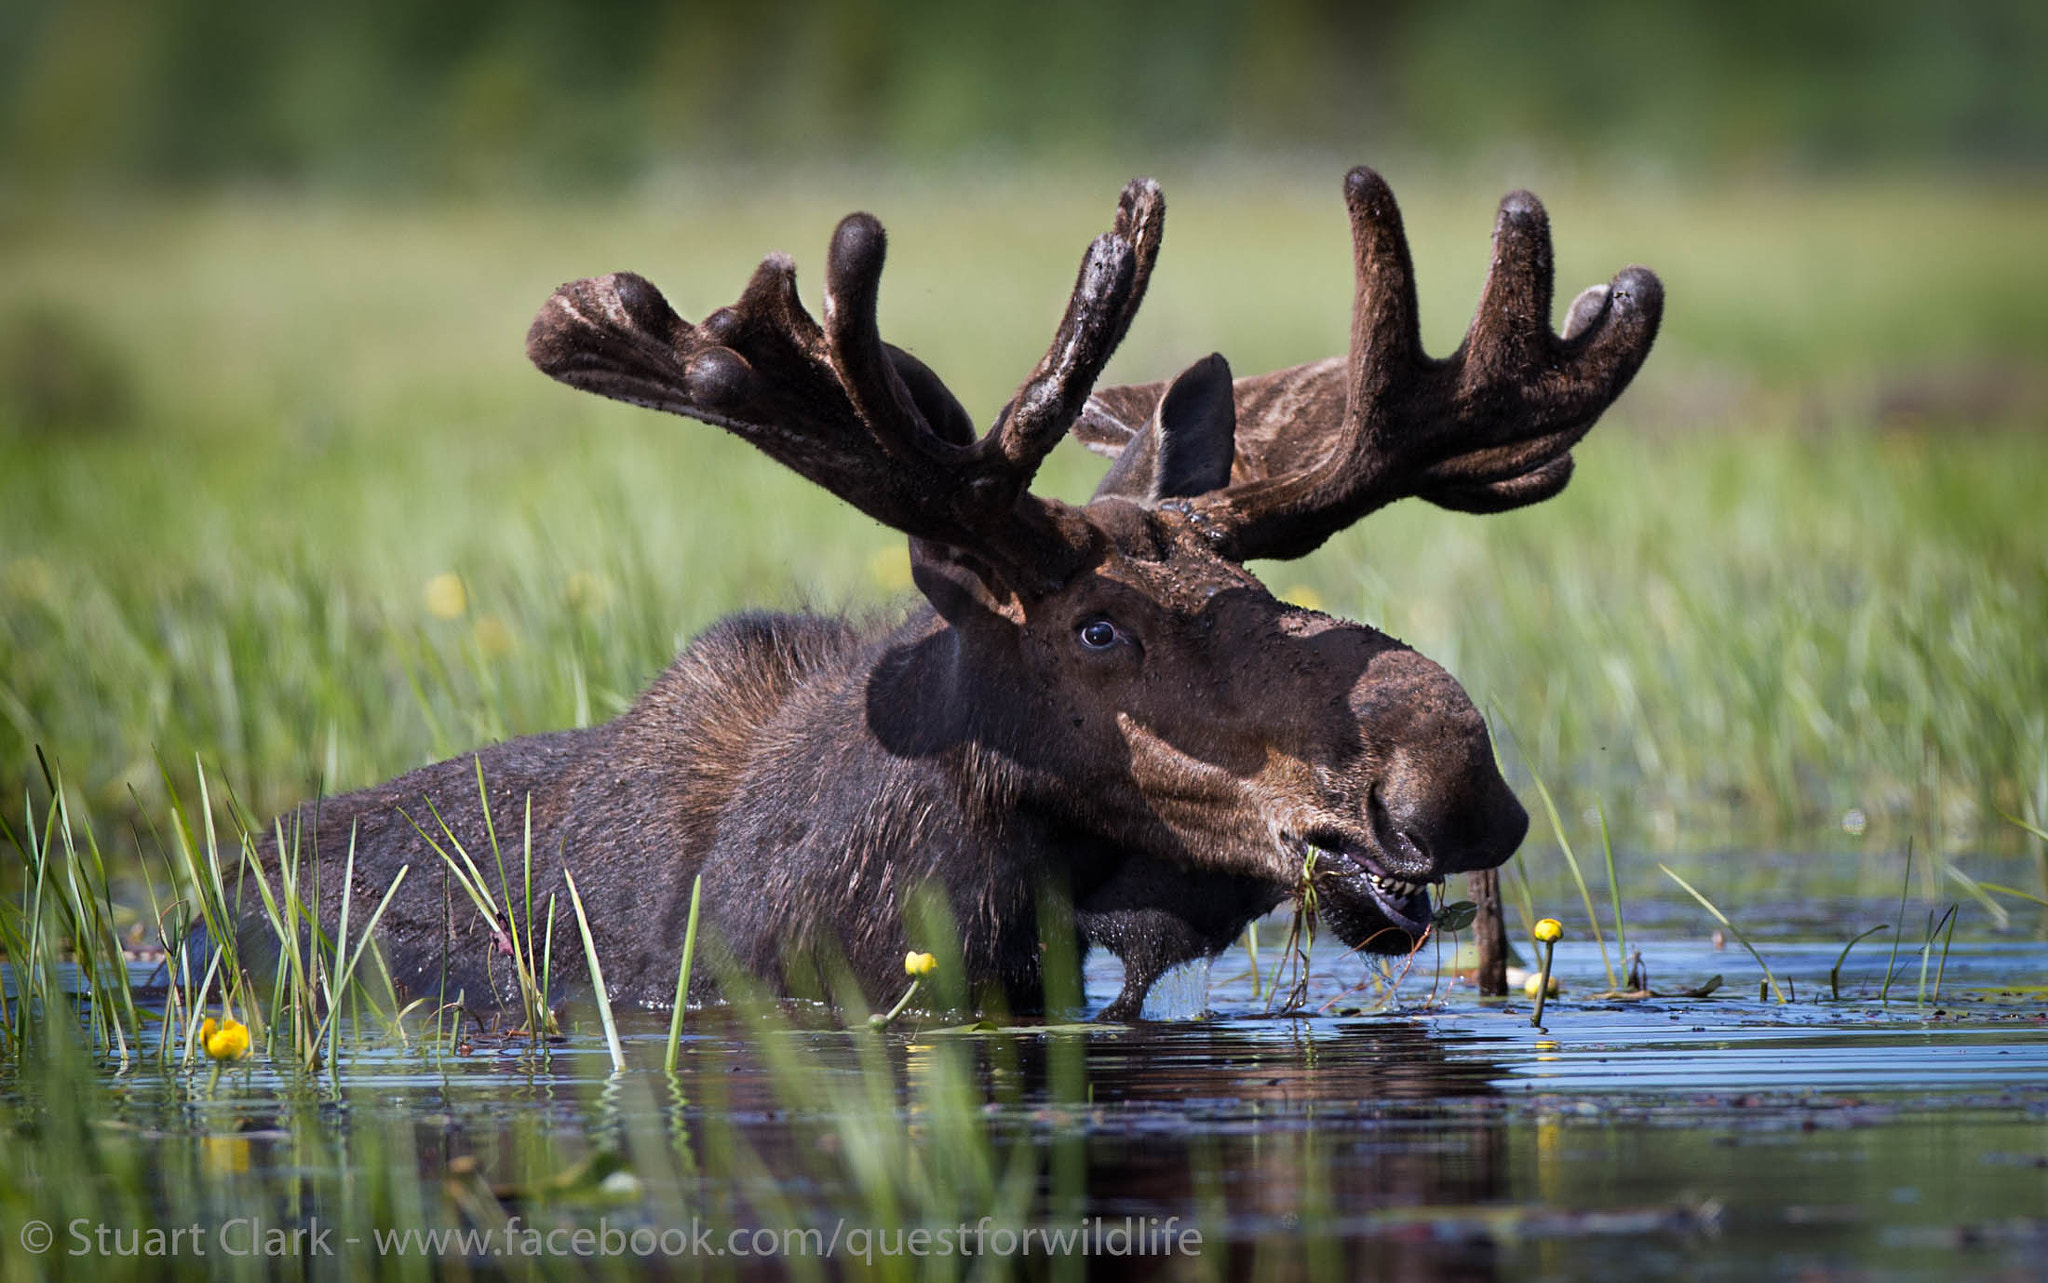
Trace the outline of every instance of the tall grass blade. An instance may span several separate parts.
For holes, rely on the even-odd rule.
[[[702,879],[700,872],[694,880],[670,1026],[664,1059],[664,1069],[669,1073],[674,1073],[678,1062],[680,1038],[683,1026],[701,903]]]
[[[1771,994],[1782,1004],[1787,1000],[1772,971],[1761,955],[1736,925],[1705,896],[1674,871],[1660,862],[1658,866],[1665,874],[1685,890],[1717,920],[1731,932],[1756,961],[1763,973]]]
[[[1556,838],[1581,897],[1588,919],[1589,927],[1599,948],[1610,991],[1619,987],[1601,932],[1589,890],[1561,821],[1560,815],[1551,794],[1541,777],[1532,769],[1531,774]]]
[[[2048,904],[2042,897],[2048,895],[2048,832],[2038,823],[2011,815],[1999,809],[1998,814],[2004,819],[2035,838],[2034,851],[2037,872],[2043,894],[2011,893],[2038,903]],[[2029,804],[2043,811],[2048,811],[2048,752],[2044,752],[2040,778],[2037,787],[2037,797]],[[1990,884],[1980,884],[1988,888]]]
[[[587,964],[609,1052],[615,1072],[622,1072],[626,1066],[595,944],[573,875],[565,866],[563,875],[583,942]]]
[[[486,879],[431,798],[423,798],[447,843],[446,847],[401,807],[398,811],[442,860],[443,865],[496,933],[503,933],[505,947],[513,956],[515,976],[529,1033],[535,1038],[554,1028],[551,1010],[547,1006],[541,981],[534,976],[529,958],[521,948],[521,929],[506,886],[507,901],[501,908]],[[488,796],[484,793],[479,757],[479,787],[486,815],[487,828],[494,834],[489,818]],[[505,886],[502,859],[500,855],[501,888]]]
[[[2015,817],[1999,809],[1997,813],[2004,819],[2043,842],[2048,842],[2048,831],[2026,820]]]
[[[1844,946],[1829,974],[1832,998],[1839,999],[1839,974],[1851,950],[1858,943],[1877,932],[1890,929],[1890,924],[1877,924],[1851,938]]]
[[[1611,905],[1617,939],[1617,955],[1625,961],[1630,956],[1620,896],[1612,842],[1604,806],[1596,803],[1596,809],[1609,888]]]
[[[354,897],[351,892],[354,885],[353,873],[356,853],[357,826],[351,824],[350,836],[345,858],[343,882],[337,928],[334,941],[338,959],[347,946],[350,911]],[[337,982],[336,969],[330,966],[324,969],[327,986],[326,1006],[330,1017],[341,1000],[340,987]],[[401,877],[408,866],[402,866],[400,872]]]
[[[2048,898],[2005,885],[1988,882],[1980,882],[1976,884],[1985,890],[2029,901],[2048,908]]]
[[[60,791],[55,798],[61,806],[61,826],[67,861],[67,885],[74,908],[74,955],[81,968],[88,971],[93,1017],[112,1038],[115,1051],[125,1065],[130,1034],[139,1037],[142,1023],[128,978],[125,955],[116,926],[104,859],[89,819],[79,826],[91,864],[86,864],[77,847],[69,804]]]
[[[551,993],[552,961],[552,944],[556,918],[556,895],[551,891],[547,903],[547,921],[543,942],[541,959],[540,994],[542,1010],[546,1011],[550,1029],[554,1027]]]
[[[1952,903],[1937,921],[1930,909],[1928,917],[1929,926],[1922,948],[1918,987],[1916,991],[1916,1008],[1923,1006],[1927,997],[1927,974],[1935,937],[1941,934],[1945,925],[1952,940],[1953,923],[1959,906]],[[1944,946],[1942,957],[1942,965],[1944,970],[1948,947]],[[1939,976],[1938,972],[1935,992],[1938,997],[1939,985]]]
[[[1996,902],[1979,883],[1951,862],[1944,862],[1944,871],[1950,879],[1960,884],[1963,888],[1992,918],[1994,927],[2003,930],[2009,923],[2009,914],[2005,907]]]
[[[1894,929],[1891,952],[1887,962],[1885,975],[1880,994],[1880,1003],[1887,1003],[1889,989],[1894,977],[1899,943],[1902,934],[1904,909],[1909,890],[1913,857],[1913,838],[1908,836],[1905,853],[1905,870],[1902,876],[1901,894]]]
[[[340,1009],[339,996],[347,992],[363,953],[372,941],[377,926],[411,868],[407,865],[400,868],[364,927],[353,952],[348,955],[344,964],[338,951],[336,961],[342,963],[338,975],[334,977],[332,991],[337,997],[330,1002],[321,1025],[317,1031],[313,1043],[316,1053],[324,1039],[331,1039],[334,1022]],[[332,1053],[330,1049],[328,1062],[332,1063]]]
[[[1952,943],[1956,920],[1959,915],[1955,912],[1956,906],[1952,905],[1950,910],[1948,926],[1945,934],[1941,956],[1937,968],[1934,989],[1930,999],[1931,1002],[1938,1003],[1940,990],[1945,974],[1946,963]]]

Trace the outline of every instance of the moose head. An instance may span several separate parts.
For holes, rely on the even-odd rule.
[[[1130,1014],[1162,967],[1217,947],[1312,876],[1323,920],[1348,944],[1377,952],[1409,951],[1428,925],[1432,883],[1505,862],[1525,834],[1528,817],[1498,773],[1485,725],[1462,688],[1441,667],[1378,631],[1275,600],[1244,563],[1303,556],[1375,509],[1409,494],[1464,513],[1501,512],[1555,495],[1572,475],[1571,450],[1645,360],[1661,315],[1661,285],[1635,267],[1577,297],[1561,335],[1551,332],[1552,258],[1546,215],[1534,197],[1517,191],[1500,205],[1491,269],[1471,332],[1452,356],[1432,360],[1421,348],[1411,261],[1394,196],[1378,173],[1359,167],[1345,178],[1357,280],[1348,356],[1236,381],[1221,355],[1202,358],[1170,382],[1094,390],[1095,380],[1133,321],[1161,245],[1165,202],[1149,179],[1123,190],[1112,230],[1091,244],[1052,345],[985,434],[925,363],[880,339],[875,315],[885,233],[866,213],[843,219],[830,241],[822,325],[802,308],[789,258],[767,258],[736,303],[691,326],[639,275],[617,274],[563,286],[531,326],[527,351],[539,369],[576,388],[718,424],[911,540],[914,580],[931,606],[864,670],[864,736],[900,760],[952,755],[961,807],[987,813],[985,838],[1064,873],[1091,933],[1138,965],[1114,1014]],[[1082,439],[1116,459],[1091,501],[1079,508],[1029,492],[1039,462],[1076,425]]]

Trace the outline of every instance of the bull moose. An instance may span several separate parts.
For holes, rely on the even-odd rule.
[[[984,434],[930,367],[879,337],[875,310],[886,236],[874,216],[850,214],[831,236],[821,325],[800,304],[790,258],[766,258],[736,303],[689,324],[645,278],[626,272],[562,285],[532,323],[526,350],[538,368],[567,385],[723,427],[908,539],[920,606],[879,630],[816,614],[743,613],[710,627],[615,721],[509,741],[302,809],[281,827],[310,837],[329,888],[352,850],[356,921],[413,865],[382,921],[392,975],[409,989],[498,1006],[512,1002],[502,924],[436,879],[438,827],[473,850],[530,826],[537,906],[573,871],[614,1000],[669,1002],[694,878],[701,874],[705,936],[722,967],[700,966],[692,996],[711,997],[719,969],[739,968],[785,990],[829,960],[878,1001],[901,987],[908,898],[929,887],[948,908],[972,1000],[1032,1011],[1044,1001],[1045,905],[1067,915],[1065,938],[1119,955],[1127,979],[1104,1017],[1131,1018],[1164,970],[1222,950],[1249,923],[1312,883],[1320,921],[1348,945],[1379,954],[1411,951],[1430,922],[1432,885],[1505,862],[1525,835],[1528,816],[1498,772],[1484,720],[1444,669],[1380,631],[1276,600],[1245,563],[1303,556],[1375,509],[1408,495],[1466,513],[1494,513],[1550,498],[1570,479],[1573,447],[1642,365],[1661,319],[1661,283],[1639,266],[1577,296],[1560,335],[1551,332],[1552,250],[1542,205],[1518,191],[1499,205],[1491,270],[1465,343],[1443,360],[1421,350],[1410,255],[1394,198],[1380,175],[1361,166],[1345,178],[1357,283],[1348,355],[1238,380],[1216,354],[1163,383],[1093,387],[1140,305],[1162,240],[1165,201],[1149,179],[1123,189],[1112,229],[1090,245],[1051,347]],[[1029,492],[1038,464],[1069,431],[1115,460],[1089,502],[1075,506]]]

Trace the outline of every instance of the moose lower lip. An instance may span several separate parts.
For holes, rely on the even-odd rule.
[[[1426,886],[1417,889],[1406,897],[1400,897],[1383,890],[1369,877],[1363,880],[1376,907],[1396,926],[1414,935],[1420,935],[1428,926],[1432,912],[1430,892]]]
[[[1418,936],[1427,928],[1433,912],[1428,884],[1418,886],[1405,894],[1382,886],[1381,882],[1392,881],[1374,872],[1368,863],[1333,845],[1305,840],[1301,843],[1304,859],[1313,858],[1319,871],[1338,879],[1355,894],[1362,887],[1364,898],[1395,927]]]

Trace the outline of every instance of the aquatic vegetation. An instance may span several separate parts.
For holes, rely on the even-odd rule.
[[[591,934],[588,919],[572,873],[565,867],[561,873],[569,894],[583,945],[592,996],[598,1010],[614,1072],[622,1072],[625,1067],[625,1059],[595,942]]]
[[[1878,932],[1892,929],[1890,924],[1879,923],[1852,937],[1843,947],[1829,973],[1830,990],[1831,996],[1837,999],[1841,998],[1839,982],[1841,970],[1855,944]]]
[[[700,874],[694,878],[666,1046],[664,1069],[672,1073],[676,1066],[687,1004],[691,973],[695,953],[702,894],[702,879]]]
[[[496,894],[459,839],[429,799],[427,804],[440,836],[436,837],[401,808],[401,813],[440,858],[449,873],[487,921],[496,924],[494,942],[510,959],[527,1031],[536,1038],[556,1030],[550,995],[555,898],[550,893],[545,905],[546,926],[538,955],[535,950],[533,843],[531,795],[525,798],[521,846],[522,896],[516,901],[512,895],[480,756],[473,756],[481,814],[498,875]],[[444,981],[437,999],[447,1002],[444,965]],[[464,999],[459,993],[451,999],[459,1006]]]
[[[1673,881],[1689,894],[1732,934],[1750,954],[1763,973],[1764,983],[1771,995],[1780,1003],[1790,1001],[1785,992],[1779,988],[1776,978],[1762,956],[1738,927],[1709,899],[1667,866],[1660,863],[1659,868]]]
[[[1619,989],[1617,976],[1610,962],[1590,893],[1550,791],[1540,776],[1532,772],[1532,779],[1537,789],[1556,840],[1584,905],[1589,929],[1600,952],[1609,990]],[[1605,844],[1605,823],[1602,819],[1603,842],[1606,847],[1609,881],[1618,933],[1620,921],[1619,893],[1614,878],[1611,844]],[[1555,919],[1545,919],[1536,925],[1534,932],[1540,941],[1544,923],[1556,926]]]
[[[1930,910],[1928,930],[1922,948],[1919,987],[1916,993],[1916,1007],[1939,1002],[1942,979],[1946,971],[1949,949],[1953,942],[1953,932],[1959,905],[1951,903],[1938,920]],[[1942,936],[1942,949],[1931,993],[1927,987],[1927,967],[1936,936]]]
[[[209,1017],[203,1021],[199,1036],[206,1055],[214,1061],[237,1061],[247,1057],[251,1048],[247,1027],[229,1015],[219,1020]]]
[[[1616,951],[1608,956],[1581,864],[1528,843],[1505,882],[1523,917],[1583,905],[1554,966],[1584,988],[1648,950],[1664,977],[1729,970],[1733,984],[1551,1011],[1546,1047],[1436,975],[1383,993],[1382,1014],[1314,1014],[1352,964],[1301,924],[1276,994],[1272,923],[1218,963],[1206,1021],[1121,1028],[865,1028],[866,1013],[755,1003],[685,1013],[694,936],[688,932],[666,1020],[561,1001],[548,902],[512,812],[487,851],[441,844],[452,895],[488,899],[506,930],[510,1032],[388,988],[367,902],[341,922],[292,831],[261,834],[248,817],[509,733],[607,718],[704,622],[762,594],[860,612],[902,577],[902,547],[785,483],[603,409],[544,413],[473,318],[531,308],[502,263],[617,254],[675,232],[666,200],[595,227],[585,211],[421,213],[257,203],[134,212],[135,237],[22,225],[6,253],[22,290],[56,280],[131,356],[138,429],[119,443],[0,444],[0,755],[18,774],[0,810],[0,1283],[59,1275],[162,1278],[163,1260],[17,1252],[28,1220],[126,1227],[247,1217],[376,1233],[675,1227],[692,1217],[798,1235],[844,1218],[876,1240],[993,1216],[990,1231],[1067,1227],[1104,1208],[1194,1217],[1210,1248],[1188,1275],[1639,1274],[1645,1250],[1734,1276],[1767,1277],[1789,1256],[1930,1279],[2035,1269],[2043,1243],[2039,946],[1986,946],[1983,900],[1935,901],[1963,857],[2019,924],[2048,898],[2048,721],[2013,693],[2047,689],[2038,432],[1866,430],[1852,391],[1928,338],[1960,354],[1989,336],[2023,363],[2039,345],[2037,199],[1854,191],[1816,202],[1752,191],[1635,198],[1612,209],[1647,260],[1765,264],[1785,286],[1760,313],[1737,273],[1695,271],[1667,336],[1675,369],[1581,465],[1565,500],[1501,527],[1390,513],[1369,544],[1341,538],[1303,570],[1301,590],[1433,651],[1528,733],[1501,744],[1504,770],[1540,772],[1552,835],[1601,833]],[[1197,271],[1157,283],[1165,314],[1224,318],[1216,345],[1261,361],[1319,349],[1343,321],[1342,282],[1281,278],[1275,297]],[[634,1256],[496,1261],[454,1242],[431,1257],[202,1261],[241,1275],[630,1277]],[[911,282],[889,305],[918,346],[943,350],[982,400],[1008,386],[996,360],[1040,321],[1027,305],[965,336]],[[1808,1002],[1757,1002],[1747,965],[1674,930],[1652,852],[1755,932],[1766,989],[1807,979]],[[1883,979],[1849,970],[1879,911],[1831,919],[1822,943],[1790,939],[1776,913],[1792,878],[1804,893],[1899,897]],[[794,241],[818,210],[753,203],[726,217],[687,197],[693,252],[718,260]],[[834,1262],[780,1261],[793,1276],[952,1277],[1058,1273],[1061,1262],[842,1254]],[[1061,219],[1006,190],[982,204],[1014,247],[1018,281],[1070,265]],[[1265,193],[1198,236],[1285,243],[1310,233]],[[1872,278],[1887,226],[1958,225],[1949,250]],[[290,311],[318,297],[370,339],[251,322],[250,299]],[[1746,859],[1704,877],[1681,859],[1707,849],[1842,856],[1842,875]],[[905,273],[958,271],[952,208],[898,218],[934,255]],[[1693,431],[1728,387],[1755,421],[1807,429]],[[212,1061],[204,1019],[231,1011],[248,1035],[243,1059]],[[1189,328],[1133,331],[1136,361],[1164,369]],[[728,1258],[670,1265],[718,1278],[765,1266]],[[1054,458],[1054,484],[1085,494],[1092,470]],[[131,965],[143,947],[166,958],[160,980]],[[395,251],[386,263],[352,252],[370,234]],[[432,344],[435,388],[409,373]],[[259,846],[261,882],[233,876]]]
[[[1542,960],[1531,994],[1535,1001],[1535,1007],[1530,1020],[1532,1026],[1540,1027],[1546,1002],[1553,992],[1552,966],[1555,946],[1563,934],[1562,925],[1555,918],[1543,918],[1535,924],[1532,934],[1542,949]]]
[[[12,1001],[0,996],[0,1029],[10,1055],[20,1056],[44,1034],[54,1013],[71,1011],[79,993],[95,997],[83,1007],[90,1044],[127,1062],[143,1033],[143,1017],[129,989],[106,863],[91,825],[75,826],[62,786],[62,775],[39,753],[38,760],[51,793],[40,826],[31,802],[22,836],[0,819],[0,833],[20,856],[21,896],[0,895],[0,952],[7,959]]]
[[[897,1019],[915,998],[919,991],[924,977],[931,975],[938,968],[937,958],[933,953],[911,950],[905,954],[903,966],[905,974],[912,978],[910,983],[896,1003],[885,1013],[878,1013],[870,1017],[869,1023],[876,1028],[887,1026]]]
[[[647,1267],[636,1242],[691,1273],[741,1273],[733,1255],[683,1262],[680,1226],[736,1231],[807,1253],[777,1261],[794,1276],[1003,1277],[1067,1269],[1068,1257],[911,1256],[910,1235],[1064,1233],[1111,1208],[1142,1208],[1139,1229],[1200,1232],[1193,1276],[1224,1275],[1254,1259],[1265,1272],[1329,1277],[1423,1260],[1448,1269],[1461,1245],[1482,1245],[1502,1266],[1532,1260],[1533,1241],[1567,1243],[1588,1260],[1665,1242],[1745,1261],[1789,1231],[1761,1199],[1776,1188],[1767,1170],[1731,1167],[1674,1117],[1890,1138],[1828,1075],[1853,1061],[1880,1081],[1941,1028],[1919,1017],[1873,1045],[1867,1027],[1838,1047],[1810,1006],[1666,999],[1632,1018],[1635,1003],[1575,1008],[1567,1027],[1530,1045],[1505,1033],[1523,1017],[1434,998],[1422,1018],[1262,1014],[1247,979],[1230,982],[1223,1017],[1117,1030],[982,1023],[965,1028],[869,1029],[857,986],[838,982],[840,1013],[774,1001],[736,981],[732,1004],[676,1019],[605,1013],[597,1001],[563,1012],[562,1036],[464,1025],[423,1035],[366,1001],[377,987],[342,982],[367,927],[307,951],[312,1030],[331,1020],[316,1067],[291,1039],[293,987],[242,981],[231,1033],[219,995],[228,985],[218,959],[206,985],[135,992],[141,1020],[96,1034],[90,1011],[55,964],[69,956],[72,918],[53,899],[71,876],[64,852],[91,848],[41,825],[31,846],[53,852],[0,906],[9,966],[59,975],[33,1014],[28,1047],[18,989],[0,1054],[0,1217],[63,1227],[81,1218],[128,1242],[151,1226],[198,1223],[213,1233],[252,1217],[289,1236],[330,1226],[338,1249],[329,1257],[236,1258],[291,1277],[416,1277],[467,1266],[507,1247],[507,1233],[615,1235],[616,1251],[514,1258],[504,1264],[535,1277],[628,1277]],[[1969,1216],[2029,1198],[2033,1168],[2015,1189],[1986,1183],[1982,1161],[1924,1169],[1923,1218]],[[1982,1040],[2005,1007],[2038,995],[1978,999],[1984,957],[1971,960],[1967,988],[1943,983],[1958,908],[1931,924],[1923,949],[1927,994],[1985,1012],[1968,1028]],[[1655,1136],[1681,1147],[1669,1178],[1639,1167],[1617,1206],[1603,1146],[1559,1142],[1559,1128]],[[61,1277],[87,1263],[100,1279],[163,1277],[163,1259],[135,1256],[33,1256],[9,1251],[0,1278]],[[1981,1058],[1956,1081],[1979,1092],[1990,1068],[2038,1079],[2040,1051],[2029,1042],[1946,1043]],[[1703,1030],[1728,1099],[1716,1104],[1654,1085],[1694,1082],[1702,1062],[1666,1011]],[[905,959],[906,980],[929,985],[945,977],[943,924],[917,936],[933,943]],[[1568,932],[1554,917],[1531,931],[1554,977]],[[1478,1184],[1413,1159],[1418,1134],[1430,1154],[1453,1153]],[[36,918],[34,887],[44,888],[38,963],[16,948]],[[1992,1127],[1969,1142],[1974,1155],[2011,1147],[2012,1129]],[[1656,947],[1697,965],[1706,947],[1661,939]],[[213,1024],[152,1019],[152,1008],[210,1015]],[[1827,1170],[1845,1199],[1863,1165]],[[102,896],[88,854],[78,870],[83,895]],[[1825,1046],[1807,1069],[1785,1064],[1808,1041]],[[127,967],[96,994],[114,1013]],[[1769,1083],[1814,1081],[1773,1105]],[[411,1234],[416,1253],[368,1255]],[[1336,962],[1307,960],[1326,993]],[[336,1015],[329,993],[365,990]],[[189,1040],[196,1066],[163,1050]],[[1835,953],[1794,952],[1821,969]],[[1956,1059],[1928,1062],[1936,1071],[1962,1072]]]

